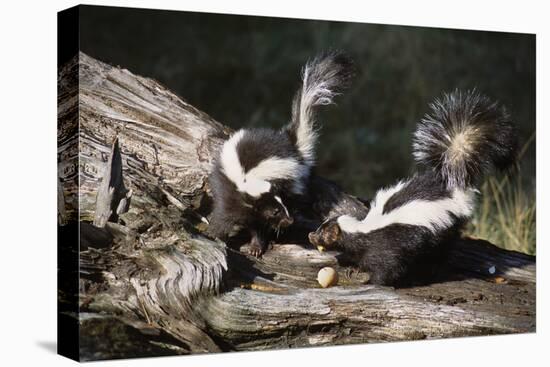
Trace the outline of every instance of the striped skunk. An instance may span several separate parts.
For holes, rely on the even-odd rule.
[[[302,83],[293,100],[291,123],[279,130],[274,130],[261,128],[238,130],[224,143],[209,179],[211,185],[213,198],[213,207],[208,233],[224,240],[243,229],[250,231],[250,255],[260,256],[265,252],[270,235],[294,223],[292,213],[298,203],[307,201],[310,174],[315,161],[315,146],[318,136],[315,118],[316,106],[333,104],[333,98],[347,88],[353,73],[353,64],[343,53],[330,52],[321,55],[306,64],[302,71]]]
[[[377,192],[366,217],[361,220],[345,215],[325,221],[316,231],[309,234],[309,240],[313,245],[340,249],[354,260],[360,269],[369,273],[371,284],[400,286],[410,284],[418,276],[427,276],[433,265],[437,265],[445,254],[445,243],[459,236],[463,226],[473,213],[480,182],[492,169],[505,170],[514,163],[518,144],[516,131],[505,108],[472,90],[465,93],[455,90],[430,105],[431,113],[425,115],[417,126],[413,139],[413,154],[417,163],[427,168],[423,172]]]

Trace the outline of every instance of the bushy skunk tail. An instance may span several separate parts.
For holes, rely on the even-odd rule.
[[[315,146],[318,135],[315,124],[315,106],[333,104],[333,98],[338,95],[349,86],[354,73],[353,61],[341,52],[326,52],[309,61],[302,70],[302,85],[293,99],[291,123],[285,129],[298,149],[306,165],[313,166],[315,159]]]
[[[430,105],[431,112],[425,115],[418,125],[413,137],[413,152],[415,160],[433,170],[446,184],[448,188],[475,186],[492,169],[504,170],[514,163],[516,156],[518,143],[516,130],[505,108],[474,90],[463,92],[456,90],[449,94],[445,94]]]

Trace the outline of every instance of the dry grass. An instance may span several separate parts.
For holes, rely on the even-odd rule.
[[[521,171],[518,165],[513,173],[500,178],[490,177],[481,188],[481,202],[468,229],[468,234],[472,236],[485,239],[505,249],[512,250],[534,255],[536,251],[536,203],[534,190],[526,190],[523,185]],[[520,155],[524,153],[534,138],[534,134],[525,145]]]

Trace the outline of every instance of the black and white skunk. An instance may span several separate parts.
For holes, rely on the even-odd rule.
[[[484,176],[494,169],[504,170],[515,162],[517,147],[516,132],[509,115],[503,107],[474,91],[465,92],[455,91],[430,104],[431,113],[427,114],[417,126],[413,140],[413,152],[416,162],[428,168],[423,172],[377,192],[371,203],[369,213],[361,220],[345,215],[327,221],[309,235],[310,242],[316,246],[339,248],[357,262],[358,267],[370,274],[370,282],[374,284],[399,286],[410,283],[416,275],[428,270],[445,252],[445,243],[460,235],[463,226],[473,213],[478,192],[477,188]]]
[[[302,84],[293,100],[291,122],[281,130],[261,129],[242,129],[234,133],[224,144],[210,176],[213,198],[213,211],[210,219],[209,234],[224,239],[235,234],[244,228],[250,231],[250,253],[255,256],[260,256],[266,249],[267,242],[272,233],[293,224],[293,205],[298,202],[302,202],[307,199],[310,173],[315,161],[315,145],[318,137],[315,116],[316,106],[333,104],[333,98],[349,85],[353,69],[351,61],[344,54],[332,52],[321,55],[306,64],[302,71]]]

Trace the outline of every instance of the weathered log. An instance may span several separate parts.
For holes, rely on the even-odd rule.
[[[450,257],[429,283],[397,290],[369,285],[367,276],[349,267],[337,252],[319,253],[303,240],[292,243],[278,243],[260,259],[243,255],[236,247],[204,236],[210,204],[207,176],[213,159],[230,130],[190,105],[153,80],[137,76],[124,69],[110,66],[81,53],[59,72],[59,130],[60,230],[70,232],[80,228],[80,288],[77,295],[65,290],[59,292],[62,317],[78,318],[81,336],[81,357],[86,360],[135,356],[197,353],[234,350],[256,350],[288,347],[509,333],[531,332],[535,330],[535,258],[500,249],[483,241],[466,239],[452,245]],[[298,226],[310,228],[326,217],[345,212],[361,216],[367,210],[361,200],[342,192],[334,183],[315,177],[315,206],[298,221]],[[321,290],[315,275],[324,266],[333,266],[341,274],[339,286]],[[131,205],[112,215],[131,189]],[[79,316],[65,307],[75,296],[78,300]],[[60,252],[70,254],[76,250],[67,243],[60,243]]]

